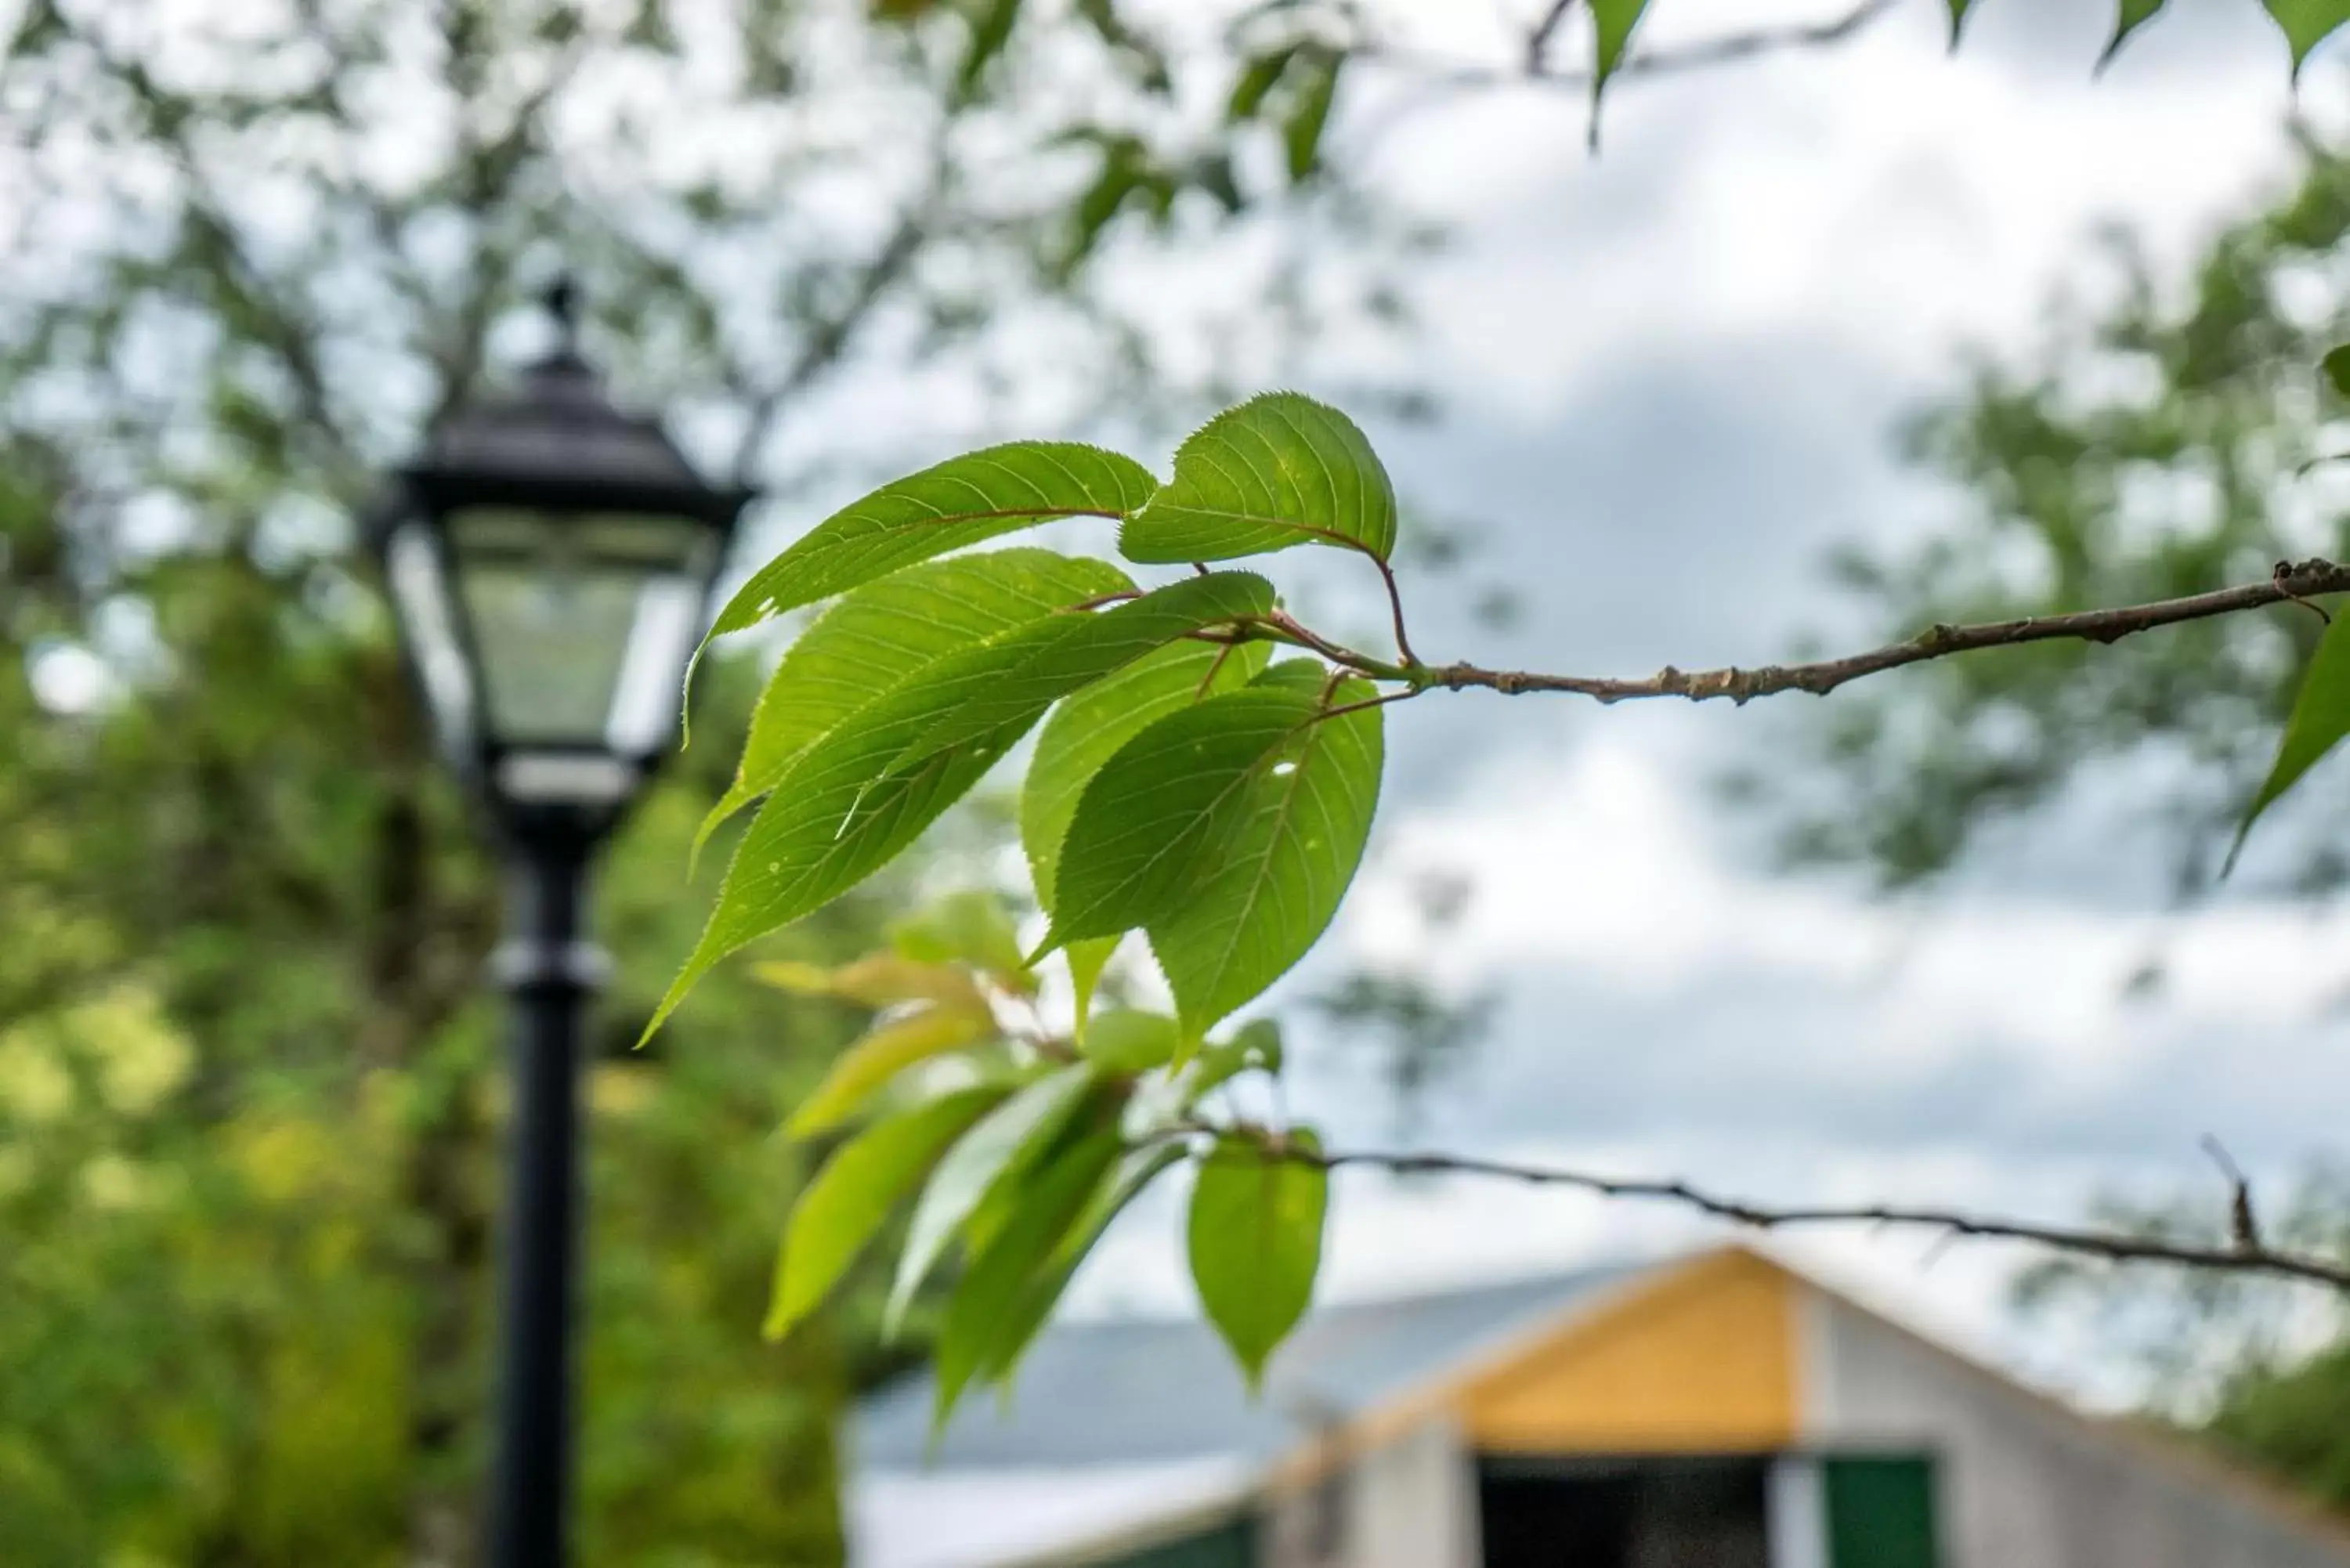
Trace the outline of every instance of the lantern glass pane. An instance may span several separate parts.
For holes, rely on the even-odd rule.
[[[514,509],[472,508],[452,514],[448,525],[464,611],[473,642],[490,732],[503,746],[613,749],[645,755],[665,740],[665,722],[647,722],[648,691],[657,672],[671,688],[678,684],[698,626],[706,564],[713,547],[707,530],[686,519],[636,515],[587,516],[540,514]],[[677,632],[681,601],[687,630]]]
[[[387,580],[432,718],[444,747],[453,754],[463,754],[473,743],[476,719],[473,681],[442,557],[427,524],[413,520],[396,528],[386,545]]]

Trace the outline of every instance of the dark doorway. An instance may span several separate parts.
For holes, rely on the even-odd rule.
[[[1763,1458],[1629,1457],[1607,1459],[1483,1459],[1479,1467],[1485,1568],[1769,1568],[1765,1518],[1766,1461]]]

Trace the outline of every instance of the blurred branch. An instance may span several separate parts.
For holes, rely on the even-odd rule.
[[[1490,670],[1469,664],[1421,667],[1405,672],[1367,659],[1352,665],[1382,679],[1409,679],[1416,688],[1488,689],[1504,693],[1558,692],[1587,696],[1605,703],[1649,698],[1684,698],[1696,702],[1723,697],[1742,705],[1753,698],[1797,690],[1821,696],[1864,676],[1964,652],[2049,640],[2081,640],[2109,644],[2135,632],[2350,590],[2350,567],[2317,557],[2294,564],[2281,562],[2268,580],[2146,604],[1985,623],[1937,625],[1913,638],[1854,655],[1810,663],[1683,671],[1669,666],[1648,679],[1608,679]]]
[[[2350,1290],[2350,1267],[2310,1253],[2272,1248],[2241,1232],[2232,1245],[2205,1245],[2158,1234],[2044,1224],[1948,1210],[1886,1205],[1769,1206],[1719,1194],[1677,1179],[1614,1178],[1570,1168],[1428,1152],[1361,1150],[1321,1151],[1289,1139],[1276,1130],[1247,1125],[1219,1127],[1193,1123],[1170,1131],[1170,1138],[1201,1135],[1244,1137],[1258,1144],[1270,1157],[1329,1170],[1351,1167],[1377,1168],[1399,1175],[1468,1175],[1584,1190],[1599,1196],[1673,1202],[1711,1217],[1758,1230],[1837,1224],[1898,1226],[1939,1231],[1950,1237],[2026,1241],[2054,1250],[2120,1262],[2158,1262],[2196,1269],[2272,1275]]]

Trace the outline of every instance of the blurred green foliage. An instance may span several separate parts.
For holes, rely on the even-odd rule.
[[[1915,420],[1907,437],[1911,456],[1951,483],[1955,521],[1925,535],[1847,553],[1836,563],[1841,580],[1890,634],[1908,635],[1936,622],[1994,619],[2158,599],[2265,577],[2277,561],[2350,552],[2350,468],[2312,461],[2350,447],[2350,407],[2320,370],[2323,355],[2350,334],[2350,294],[2341,260],[2350,231],[2350,151],[2304,136],[2293,186],[2214,237],[2180,286],[2161,278],[2125,235],[2109,239],[2104,273],[2055,308],[2047,348],[2025,366],[1978,363],[1962,395]],[[2322,624],[2317,613],[2290,607],[2168,628],[2112,645],[2044,642],[1944,660],[1843,692],[1804,721],[1817,766],[1742,781],[1782,806],[1796,857],[1860,862],[1898,885],[1945,872],[1992,826],[2031,815],[2091,780],[2147,815],[2174,853],[2171,881],[2183,896],[2207,888],[2275,748],[2277,731]],[[2323,828],[2345,802],[2340,770],[2319,769],[2254,843],[2246,872],[2312,895],[2338,889],[2350,867],[2340,836]]]

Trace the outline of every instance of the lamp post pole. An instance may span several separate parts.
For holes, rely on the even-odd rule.
[[[567,1561],[566,1534],[571,1483],[574,1350],[581,1220],[580,1086],[584,1014],[599,980],[602,959],[580,937],[592,837],[576,828],[534,825],[509,836],[511,935],[498,955],[497,976],[511,998],[511,1119],[499,1355],[500,1373],[491,1506],[492,1568],[560,1568]]]
[[[510,868],[509,937],[494,967],[512,1000],[510,1160],[502,1238],[497,1408],[488,1535],[490,1568],[564,1568],[573,1465],[573,1366],[581,1225],[583,1015],[605,965],[582,937],[587,876],[594,852],[650,778],[675,729],[683,683],[747,489],[706,484],[653,418],[627,414],[609,401],[577,345],[577,289],[559,279],[544,300],[556,339],[510,389],[482,394],[452,410],[431,431],[418,458],[396,470],[365,518],[407,658],[444,753],[484,808]]]

